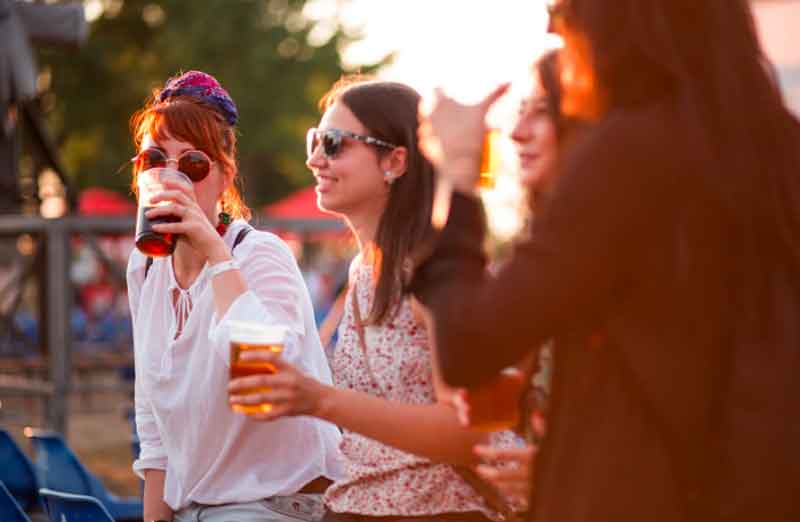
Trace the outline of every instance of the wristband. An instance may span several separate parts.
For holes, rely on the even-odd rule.
[[[211,265],[210,264],[208,272],[211,279],[221,273],[231,270],[238,270],[240,267],[238,262],[234,258],[229,260]]]

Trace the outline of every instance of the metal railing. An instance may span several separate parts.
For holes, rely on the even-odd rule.
[[[14,395],[39,396],[46,401],[46,423],[48,427],[66,435],[68,422],[69,394],[72,388],[71,377],[73,373],[73,333],[70,318],[72,309],[74,290],[70,275],[71,251],[70,240],[77,236],[85,240],[99,257],[104,255],[96,240],[103,236],[133,236],[135,221],[130,217],[68,217],[53,219],[13,215],[0,215],[0,238],[18,237],[27,234],[38,238],[37,257],[29,256],[25,272],[39,274],[40,307],[39,336],[48,374],[46,379],[28,379],[15,376],[0,376],[0,392]],[[253,227],[264,230],[294,231],[301,239],[319,232],[330,232],[344,230],[343,223],[332,220],[302,220],[268,219],[261,217],[252,220]],[[112,260],[101,259],[118,285],[125,285],[125,273]],[[33,268],[38,263],[39,271]]]

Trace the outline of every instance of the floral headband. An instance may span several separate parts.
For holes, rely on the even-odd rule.
[[[193,97],[215,108],[232,127],[238,120],[238,112],[235,104],[227,92],[213,76],[199,71],[189,71],[178,76],[170,78],[158,96],[158,101],[163,102],[172,98],[183,96]]]

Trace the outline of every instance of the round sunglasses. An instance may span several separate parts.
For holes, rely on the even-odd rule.
[[[179,171],[185,174],[194,182],[199,182],[206,178],[210,171],[212,162],[208,155],[202,151],[198,150],[189,150],[182,153],[176,158],[169,158],[164,151],[158,148],[151,147],[143,150],[133,158],[131,159],[137,172],[141,172],[153,168],[165,168],[172,162]]]
[[[328,159],[332,159],[340,153],[343,145],[343,138],[351,138],[373,146],[391,149],[398,147],[388,142],[369,136],[357,134],[349,131],[333,128],[324,130],[320,130],[316,128],[312,128],[308,130],[306,138],[306,151],[309,158],[313,155],[318,146],[321,144],[323,153]]]

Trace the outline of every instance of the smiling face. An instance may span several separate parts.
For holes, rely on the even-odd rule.
[[[212,161],[209,174],[200,181],[192,183],[196,199],[200,207],[212,223],[216,223],[217,204],[227,184],[218,162]],[[149,148],[157,148],[164,152],[169,159],[177,159],[186,151],[199,149],[191,143],[179,140],[164,132],[162,138],[157,140],[149,134],[145,134],[141,143],[140,151]],[[169,166],[175,168],[175,163],[170,162]]]
[[[522,101],[520,108],[517,122],[512,132],[511,137],[516,146],[521,172],[521,182],[528,189],[534,191],[542,191],[547,189],[551,183],[554,174],[558,151],[557,128],[550,111],[546,92],[539,79],[538,74],[534,74],[532,93]]]
[[[316,189],[319,207],[325,211],[342,215],[351,220],[355,218],[377,222],[386,206],[389,195],[389,185],[385,182],[382,162],[381,149],[349,137],[344,137],[341,149],[337,155],[332,158],[325,157],[321,146],[317,146],[306,163],[317,181]],[[327,109],[318,125],[318,130],[337,129],[367,136],[369,132],[348,107],[339,101],[335,103]]]

